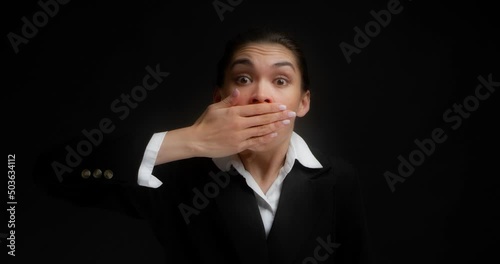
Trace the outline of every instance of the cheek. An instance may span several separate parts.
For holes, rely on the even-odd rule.
[[[300,93],[287,93],[280,97],[280,100],[282,100],[282,103],[286,104],[289,109],[297,111],[301,101],[301,97]]]

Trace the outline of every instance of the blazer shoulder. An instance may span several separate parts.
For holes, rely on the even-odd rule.
[[[339,155],[328,155],[324,152],[320,150],[317,148],[311,148],[311,151],[318,161],[325,167],[332,167],[335,171],[336,169],[336,173],[343,173],[341,174],[350,173],[356,173],[357,170],[353,163],[350,162],[350,161],[343,157]]]
[[[347,159],[339,155],[327,155],[323,152],[317,149],[313,148],[311,150],[320,163],[326,168],[331,170],[331,174],[333,175],[334,179],[336,185],[350,186],[351,188],[359,183],[359,172],[356,166],[351,162]]]
[[[330,162],[332,167],[339,173],[344,175],[348,175],[357,174],[357,169],[353,163],[352,163],[348,160],[342,157],[338,156],[330,156],[329,159]]]

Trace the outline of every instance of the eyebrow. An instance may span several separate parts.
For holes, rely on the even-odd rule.
[[[273,63],[273,67],[283,67],[288,66],[292,68],[292,70],[296,71],[295,70],[295,69],[294,65],[290,62],[286,61],[281,61],[283,62],[278,62],[274,64]]]
[[[232,70],[235,66],[239,64],[248,66],[253,67],[253,64],[250,59],[244,58],[240,59],[238,59],[232,62],[229,67],[229,70]],[[272,66],[276,68],[281,67],[289,66],[290,67],[295,71],[295,67],[294,66],[291,62],[287,61],[283,61],[275,63]]]

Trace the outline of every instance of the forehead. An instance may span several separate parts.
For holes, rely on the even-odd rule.
[[[243,46],[236,50],[233,55],[231,61],[233,61],[244,58],[252,60],[262,60],[267,61],[270,63],[281,61],[287,61],[297,66],[296,58],[293,52],[286,47],[280,44],[272,43],[251,43]]]

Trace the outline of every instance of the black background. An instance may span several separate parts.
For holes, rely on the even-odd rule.
[[[22,17],[31,18],[40,8],[36,1],[10,1],[2,5],[3,49],[2,89],[4,100],[4,142],[8,154],[16,154],[16,258],[8,256],[4,238],[0,239],[1,253],[11,261],[35,260],[56,263],[135,263],[139,262],[162,263],[161,249],[144,223],[127,216],[94,208],[82,208],[46,196],[32,181],[36,158],[44,149],[98,126],[100,119],[110,118],[117,127],[117,132],[134,130],[159,131],[190,125],[210,103],[216,63],[226,39],[250,26],[269,25],[292,31],[304,45],[312,81],[312,109],[306,117],[298,120],[296,130],[306,141],[332,155],[341,155],[360,169],[369,223],[380,263],[477,263],[498,261],[499,218],[493,215],[498,211],[498,94],[494,93],[480,104],[457,130],[452,130],[442,117],[446,110],[474,93],[480,75],[486,77],[491,73],[494,81],[500,81],[498,9],[484,1],[439,3],[435,1],[401,0],[402,12],[392,16],[390,23],[358,54],[353,54],[351,64],[347,63],[338,45],[344,41],[352,45],[356,26],[362,28],[373,19],[369,11],[386,9],[388,1],[350,1],[346,3],[311,1],[267,1],[263,3],[245,0],[220,20],[211,1],[124,1],[113,3],[98,1],[73,1],[61,6],[57,14],[26,44],[21,44],[16,55],[7,37],[9,31],[21,35]],[[399,154],[406,157],[417,147],[412,141],[431,137],[432,130],[439,127],[446,131],[448,138],[402,183],[397,183],[395,193],[391,191],[383,175],[385,171],[397,172]],[[171,75],[122,121],[110,109],[111,102],[141,83],[147,65],[158,65]],[[7,233],[7,223],[0,225],[0,233]],[[2,189],[7,191],[7,179],[3,178]]]

